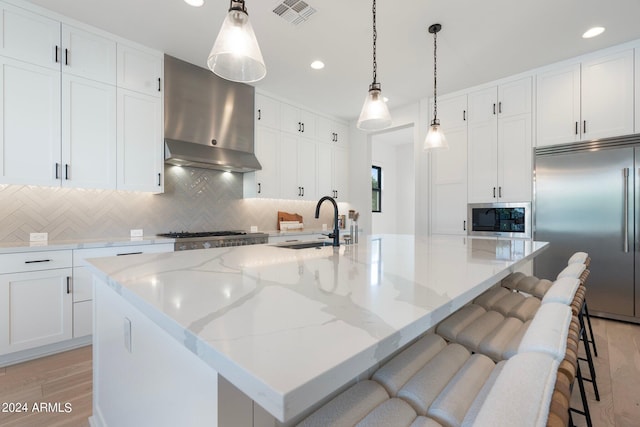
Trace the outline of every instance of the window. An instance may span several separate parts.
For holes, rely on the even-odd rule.
[[[381,212],[381,194],[382,172],[381,167],[377,166],[372,166],[371,172],[372,186],[372,212]]]

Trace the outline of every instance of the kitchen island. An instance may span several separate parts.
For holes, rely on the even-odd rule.
[[[94,376],[94,426],[182,425],[239,426],[293,424],[329,396],[360,378],[365,378],[373,368],[545,249],[548,243],[516,240],[437,236],[425,238],[403,235],[369,236],[356,245],[288,250],[271,244],[90,260],[95,276]]]

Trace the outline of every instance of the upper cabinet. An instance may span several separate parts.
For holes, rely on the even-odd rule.
[[[157,175],[162,173],[163,125],[161,118],[162,107],[161,88],[163,57],[161,53],[124,43],[118,38],[76,22],[61,22],[48,16],[49,12],[25,3],[25,8],[0,3],[2,18],[0,25],[0,77],[2,81],[0,111],[0,183],[107,189],[132,189],[157,192],[163,190],[162,179],[158,182]],[[152,97],[154,106],[145,109],[130,102],[120,102],[121,107],[128,109],[127,115],[118,111],[116,86]],[[152,168],[154,173],[134,185],[131,180]],[[126,175],[131,179],[118,181],[116,176],[123,176],[126,171],[117,171],[118,165],[127,167]],[[150,152],[154,160],[153,168],[148,166]],[[127,140],[117,142],[118,135]],[[127,155],[126,159],[116,158]]]
[[[281,124],[281,131],[309,138],[314,139],[316,138],[316,130],[317,116],[310,112],[282,102],[280,110]]]
[[[163,74],[163,56],[125,44],[119,43],[117,49],[118,66],[117,71],[117,76],[118,86],[122,88],[131,90],[152,96],[161,97],[163,84],[162,80]]]
[[[0,55],[33,64],[53,69],[60,70],[62,57],[60,34],[60,22],[8,4],[0,3],[0,7],[2,11],[1,32],[1,40]]]
[[[469,93],[468,98],[468,203],[531,201],[532,183],[532,80],[530,76],[510,82]]]
[[[280,103],[273,99],[258,93],[255,93],[255,123],[256,127],[261,126],[280,130]]]
[[[323,196],[329,196],[341,201],[348,201],[348,126],[340,121],[321,116],[261,94],[256,94],[255,127],[255,153],[262,166],[262,170],[243,174],[243,197],[272,198],[304,200],[315,200]]]
[[[634,54],[633,49],[625,50],[591,58],[579,63],[554,67],[537,75],[537,143],[538,147],[634,133]]]

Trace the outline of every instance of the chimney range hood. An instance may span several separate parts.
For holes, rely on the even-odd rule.
[[[165,164],[239,172],[248,172],[262,169],[260,164],[254,153],[254,87],[245,84],[230,82],[216,76],[208,70],[169,56],[165,54],[165,94],[164,112],[165,138]]]

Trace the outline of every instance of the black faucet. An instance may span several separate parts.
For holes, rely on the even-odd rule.
[[[315,214],[315,218],[318,219],[319,217],[319,213],[320,207],[325,200],[329,200],[333,204],[334,212],[334,228],[333,233],[328,235],[329,238],[333,238],[333,247],[340,247],[339,238],[338,215],[338,208],[337,204],[333,198],[328,196],[324,196],[317,202]]]

